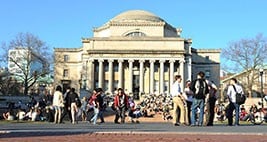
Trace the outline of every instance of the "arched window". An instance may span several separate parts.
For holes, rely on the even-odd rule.
[[[125,35],[127,37],[140,37],[147,36],[142,32],[132,32]]]

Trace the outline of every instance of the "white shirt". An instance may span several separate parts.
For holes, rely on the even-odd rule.
[[[227,95],[229,97],[229,101],[235,103],[236,101],[236,92],[243,94],[244,94],[243,90],[241,86],[237,84],[234,84],[236,91],[234,89],[233,85],[230,85],[228,86]]]
[[[177,95],[182,94],[183,91],[181,87],[181,83],[180,83],[177,81],[176,81],[172,84],[171,91],[171,96],[174,97],[179,96]],[[180,85],[180,90],[179,88]]]
[[[184,90],[183,97],[184,97],[186,101],[193,102],[193,92],[189,89],[191,88],[185,88]]]
[[[63,101],[63,95],[60,91],[56,91],[54,94],[53,99],[53,106],[64,106]]]
[[[19,111],[17,115],[19,116],[16,116],[20,119],[18,120],[23,120],[26,114],[24,111]]]

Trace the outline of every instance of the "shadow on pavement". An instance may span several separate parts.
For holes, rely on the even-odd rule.
[[[93,134],[93,132],[34,132],[30,133],[26,132],[13,132],[11,133],[4,133],[0,134],[0,139],[3,138],[17,138],[22,137],[20,138],[27,137],[36,137],[51,136],[63,136],[67,135],[65,136],[73,135],[88,134]]]

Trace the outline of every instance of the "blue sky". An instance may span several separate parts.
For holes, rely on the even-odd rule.
[[[170,24],[175,27],[183,28],[182,37],[187,38],[193,38],[193,48],[223,48],[228,46],[229,42],[239,40],[243,38],[254,38],[257,34],[262,33],[265,37],[267,33],[267,11],[266,9],[267,1],[263,0],[211,0],[193,0],[107,0],[45,0],[41,1],[35,0],[2,0],[0,3],[0,42],[8,42],[15,37],[18,32],[31,32],[52,47],[68,47],[73,48],[81,46],[81,37],[92,37],[92,31],[93,27],[98,27],[102,25],[112,18],[124,11],[137,9],[149,11],[160,17]]]

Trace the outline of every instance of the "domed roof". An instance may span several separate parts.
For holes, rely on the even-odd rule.
[[[129,10],[131,11],[127,11],[122,13],[118,15],[109,21],[114,22],[131,22],[135,21],[152,22],[164,22],[164,20],[154,14],[147,11],[139,10]]]

